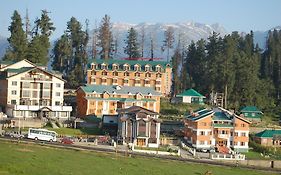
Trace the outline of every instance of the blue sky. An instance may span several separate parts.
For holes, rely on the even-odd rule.
[[[227,31],[233,31],[235,30],[248,32],[251,30],[267,30],[276,26],[281,25],[281,0],[134,0],[49,0],[2,0],[0,8],[0,35],[5,36],[9,36],[8,26],[10,25],[11,20],[10,18],[14,10],[18,10],[24,19],[26,9],[28,8],[30,19],[33,23],[36,17],[40,17],[41,10],[46,9],[51,12],[50,16],[54,23],[57,29],[52,37],[55,38],[61,35],[66,28],[66,24],[72,16],[76,17],[80,22],[84,23],[87,18],[90,22],[90,28],[93,28],[95,21],[99,24],[102,17],[106,14],[110,15],[112,22],[121,22],[132,23],[151,22],[149,23],[160,22],[167,23],[191,21],[209,24],[218,23],[225,27]]]

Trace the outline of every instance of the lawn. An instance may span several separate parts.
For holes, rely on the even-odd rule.
[[[79,136],[77,135],[101,135],[105,134],[100,130],[102,129],[96,128],[98,127],[90,128],[82,128],[78,129],[70,128],[57,128],[45,127],[46,129],[51,130],[56,132],[60,135]]]
[[[250,175],[258,175],[267,174],[264,172],[256,171],[237,168],[233,168],[189,163],[167,160],[163,160],[155,158],[137,158],[123,157],[120,155],[100,153],[85,151],[66,150],[38,145],[15,143],[0,141],[0,175],[10,175],[14,174],[21,175],[48,175],[46,174],[55,175],[86,175],[90,174],[101,175],[117,175],[121,174],[144,175],[199,175],[203,174],[207,171],[211,171],[213,175],[233,175],[237,174]]]

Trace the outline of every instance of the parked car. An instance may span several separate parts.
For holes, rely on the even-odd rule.
[[[64,144],[72,144],[75,142],[69,137],[65,137],[61,139],[61,143]]]
[[[8,131],[10,132],[6,132],[5,131],[4,136],[14,138],[23,138],[26,136],[24,135],[20,132],[16,131]]]

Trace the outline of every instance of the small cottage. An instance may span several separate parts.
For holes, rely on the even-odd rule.
[[[243,108],[242,108],[240,112],[244,115],[244,117],[251,121],[261,121],[261,118],[263,114],[256,106],[247,106]]]
[[[204,98],[207,98],[196,91],[197,90],[191,89],[189,89],[180,94],[176,95],[177,99],[178,102],[187,103],[204,104]]]
[[[274,129],[270,130],[265,130],[256,134],[254,139],[255,139],[256,142],[264,146],[272,146],[281,147],[281,129],[277,130],[278,129]]]

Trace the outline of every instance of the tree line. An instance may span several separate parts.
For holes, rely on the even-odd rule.
[[[274,30],[269,32],[265,51],[262,51],[259,46],[254,44],[253,31],[243,36],[236,32],[222,37],[218,34],[214,32],[207,40],[202,39],[196,42],[192,42],[187,48],[183,48],[177,47],[172,57],[173,69],[173,96],[189,88],[194,88],[203,94],[209,96],[211,92],[218,92],[224,94],[225,106],[227,108],[239,109],[241,106],[254,105],[264,109],[275,107],[280,105],[281,71],[281,31]]]

